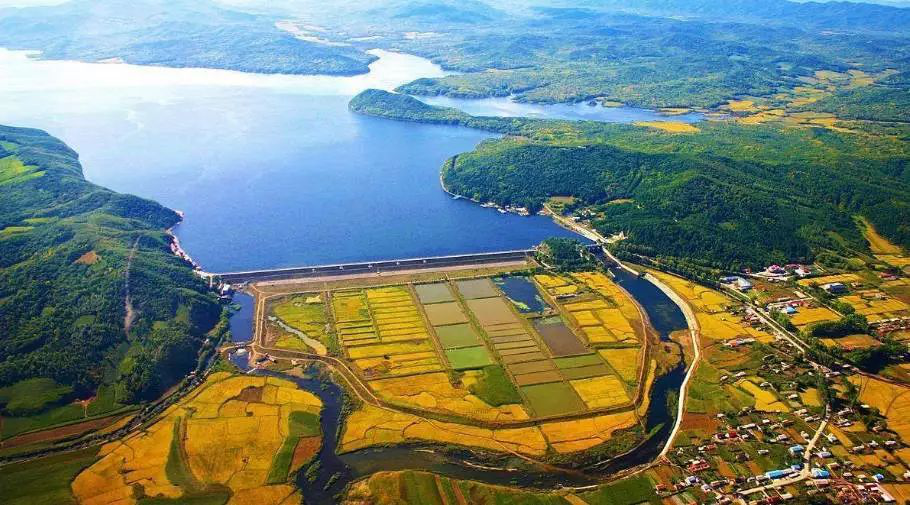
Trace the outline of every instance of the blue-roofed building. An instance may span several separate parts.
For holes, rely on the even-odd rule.
[[[773,479],[779,479],[790,475],[795,472],[790,469],[785,469],[781,470],[776,470],[770,471],[765,474],[768,478]]]
[[[798,445],[791,446],[789,449],[790,454],[793,455],[803,453],[804,449],[802,446],[797,444]]]
[[[811,472],[812,477],[818,479],[825,479],[830,478],[830,473],[826,470],[819,468],[813,468]]]

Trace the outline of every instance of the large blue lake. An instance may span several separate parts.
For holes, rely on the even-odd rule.
[[[413,56],[377,51],[380,57],[369,74],[353,77],[258,75],[207,69],[177,69],[32,60],[23,53],[0,50],[0,123],[41,128],[62,139],[79,152],[87,179],[119,191],[141,195],[185,212],[185,222],[176,230],[184,247],[206,270],[214,272],[526,248],[552,235],[569,235],[546,218],[507,215],[447,196],[439,187],[438,172],[446,157],[469,150],[492,135],[464,128],[395,122],[359,116],[348,112],[347,103],[352,96],[367,87],[390,89],[416,78],[444,75],[441,69],[427,60]]]

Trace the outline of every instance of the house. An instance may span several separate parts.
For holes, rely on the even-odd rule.
[[[786,477],[793,474],[794,472],[792,469],[788,468],[787,469],[777,470],[773,470],[765,473],[764,475],[769,479],[778,479]]]
[[[834,294],[840,294],[845,293],[848,291],[847,287],[844,283],[838,282],[829,283],[822,286],[823,289],[829,293]]]
[[[830,473],[826,470],[819,468],[812,468],[811,473],[812,477],[816,479],[826,479],[830,478]]]
[[[742,278],[738,278],[736,282],[735,281],[735,286],[739,291],[743,292],[753,289],[753,284],[746,279]]]

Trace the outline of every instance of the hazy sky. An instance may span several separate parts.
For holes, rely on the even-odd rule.
[[[50,5],[62,3],[67,0],[0,0],[0,8],[7,7],[18,7],[40,5]]]

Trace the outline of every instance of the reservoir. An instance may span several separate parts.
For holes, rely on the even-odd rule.
[[[670,121],[690,123],[698,122],[704,119],[703,114],[694,112],[669,116],[650,110],[624,106],[616,107],[605,107],[599,104],[590,105],[584,102],[567,104],[541,104],[517,102],[508,97],[498,97],[478,99],[466,99],[441,96],[417,97],[423,102],[433,105],[456,108],[474,116],[525,117],[543,119],[557,119],[577,121],[594,121],[618,123],[629,123],[643,121]]]
[[[549,236],[570,234],[543,217],[521,217],[453,199],[439,188],[439,169],[448,157],[469,150],[492,134],[459,127],[404,123],[360,116],[347,111],[350,98],[366,88],[391,89],[416,78],[445,75],[439,67],[419,57],[380,51],[368,74],[350,77],[263,75],[208,69],[181,69],[29,59],[24,52],[0,51],[0,123],[44,129],[63,140],[79,153],[86,177],[94,183],[154,200],[185,213],[185,221],[176,229],[183,247],[207,271],[218,272],[529,248]]]
[[[154,200],[185,213],[185,221],[175,229],[185,250],[207,271],[218,272],[520,249],[535,245],[547,237],[572,235],[546,218],[503,214],[445,194],[439,187],[439,168],[448,157],[471,149],[492,134],[459,127],[398,122],[354,115],[346,107],[351,97],[367,88],[391,89],[417,78],[443,76],[444,70],[424,58],[378,50],[369,74],[348,77],[265,75],[207,69],[183,69],[31,59],[26,52],[0,51],[0,124],[41,128],[62,139],[79,153],[86,177],[94,183]],[[650,111],[573,105],[519,105],[506,99],[458,100],[437,98],[425,100],[490,115],[516,115],[625,122],[665,117]]]

